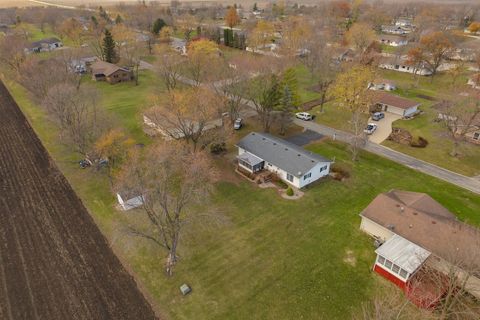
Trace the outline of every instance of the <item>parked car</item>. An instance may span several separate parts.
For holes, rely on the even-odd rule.
[[[91,166],[92,164],[92,162],[88,159],[83,159],[79,161],[80,168],[84,169]]]
[[[369,123],[365,129],[364,130],[365,133],[369,135],[373,134],[376,130],[377,129],[377,125],[373,123]]]
[[[295,114],[296,118],[306,121],[309,121],[313,119],[313,117],[310,113],[306,112],[300,112]]]
[[[375,112],[372,116],[372,120],[377,121],[378,121],[384,118],[385,116],[386,115],[382,112]]]
[[[235,130],[239,130],[243,125],[243,120],[241,118],[237,118],[234,122],[234,128]]]

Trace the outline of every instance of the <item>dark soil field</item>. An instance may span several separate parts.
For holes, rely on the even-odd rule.
[[[111,250],[107,242],[61,172],[57,168],[3,84],[0,81],[0,319],[62,319],[156,319],[151,307],[137,287],[135,282]]]

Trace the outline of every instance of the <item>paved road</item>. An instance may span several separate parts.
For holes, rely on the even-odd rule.
[[[433,164],[426,162],[396,151],[373,142],[368,141],[364,149],[368,151],[384,157],[396,162],[424,173],[443,180],[476,193],[480,195],[480,180],[462,175],[437,166]],[[319,124],[311,121],[303,121],[298,119],[294,119],[294,123],[307,129],[340,141],[350,143],[352,134]],[[250,108],[255,109],[254,103],[246,99],[242,99],[242,103]],[[195,85],[194,81],[183,76],[180,81],[189,85]],[[153,69],[153,65],[142,61],[143,68],[148,69]],[[220,85],[220,83],[213,83],[214,86]]]
[[[370,142],[367,143],[364,149],[368,151],[384,157],[401,164],[424,173],[443,180],[476,193],[480,195],[480,180],[459,174],[407,155],[378,144]],[[308,122],[295,119],[294,123],[309,130],[315,131],[331,138],[345,142],[350,142],[352,137],[351,134],[338,130],[313,122]]]

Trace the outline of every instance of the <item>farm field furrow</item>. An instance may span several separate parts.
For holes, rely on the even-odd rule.
[[[2,82],[0,85],[0,319],[156,319],[155,314],[131,277],[111,250],[106,240],[100,232],[89,214],[64,177],[57,168],[5,87]]]

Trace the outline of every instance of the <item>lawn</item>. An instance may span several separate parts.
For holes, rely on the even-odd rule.
[[[443,95],[449,92],[452,82],[451,76],[447,74],[440,74],[435,77],[433,83],[429,77],[419,77],[418,87],[414,82],[412,75],[393,71],[381,70],[382,77],[396,82],[398,88],[395,93],[408,98],[416,100],[422,103],[420,108],[425,113],[412,120],[398,120],[392,126],[403,128],[409,131],[413,136],[421,136],[425,138],[429,141],[429,145],[425,149],[415,148],[385,140],[382,144],[396,150],[456,172],[469,176],[480,175],[480,148],[476,145],[466,143],[461,146],[459,158],[448,155],[452,149],[453,143],[446,138],[445,133],[445,129],[442,124],[434,121],[437,116],[436,111],[430,107],[436,103],[430,99],[423,99],[427,96],[438,100],[442,99]],[[466,83],[466,77],[463,76],[458,79],[458,83]]]
[[[326,179],[306,190],[306,196],[299,201],[282,200],[273,189],[261,189],[232,174],[233,168],[230,161],[222,157],[215,159],[226,180],[218,183],[210,206],[223,215],[228,222],[189,233],[182,239],[180,250],[181,259],[174,277],[166,278],[163,272],[163,254],[149,243],[129,237],[120,231],[128,219],[142,219],[138,212],[120,213],[114,209],[114,198],[110,191],[106,177],[90,169],[81,170],[75,162],[76,158],[59,140],[58,133],[42,111],[30,103],[19,86],[9,83],[10,88],[38,134],[111,243],[114,250],[136,274],[160,308],[171,319],[249,319],[254,318],[277,319],[308,318],[341,319],[348,318],[359,309],[362,302],[369,299],[382,281],[370,272],[374,257],[372,240],[359,231],[359,212],[379,193],[394,188],[427,192],[469,223],[480,224],[480,197],[451,185],[368,153],[362,153],[362,160],[356,164],[351,163],[345,145],[327,142],[310,146],[310,150],[335,159],[337,163],[351,170],[352,177],[344,183]],[[194,292],[186,297],[181,297],[178,287],[185,282],[192,286]],[[344,261],[349,250],[357,261],[353,264]]]
[[[295,68],[296,75],[298,83],[299,91],[300,98],[302,103],[303,103],[320,98],[320,94],[312,90],[312,87],[318,84],[318,78],[314,75],[312,76],[311,72],[302,64],[298,64]]]
[[[152,72],[148,70],[139,71],[139,85],[137,86],[134,81],[130,82],[125,82],[112,85],[106,82],[96,82],[91,80],[90,76],[85,76],[84,81],[87,81],[89,85],[96,87],[100,91],[102,98],[101,104],[104,109],[108,111],[121,126],[127,132],[138,142],[146,143],[148,140],[143,132],[143,124],[142,111],[152,106],[154,96],[163,92],[164,88],[163,82]]]

